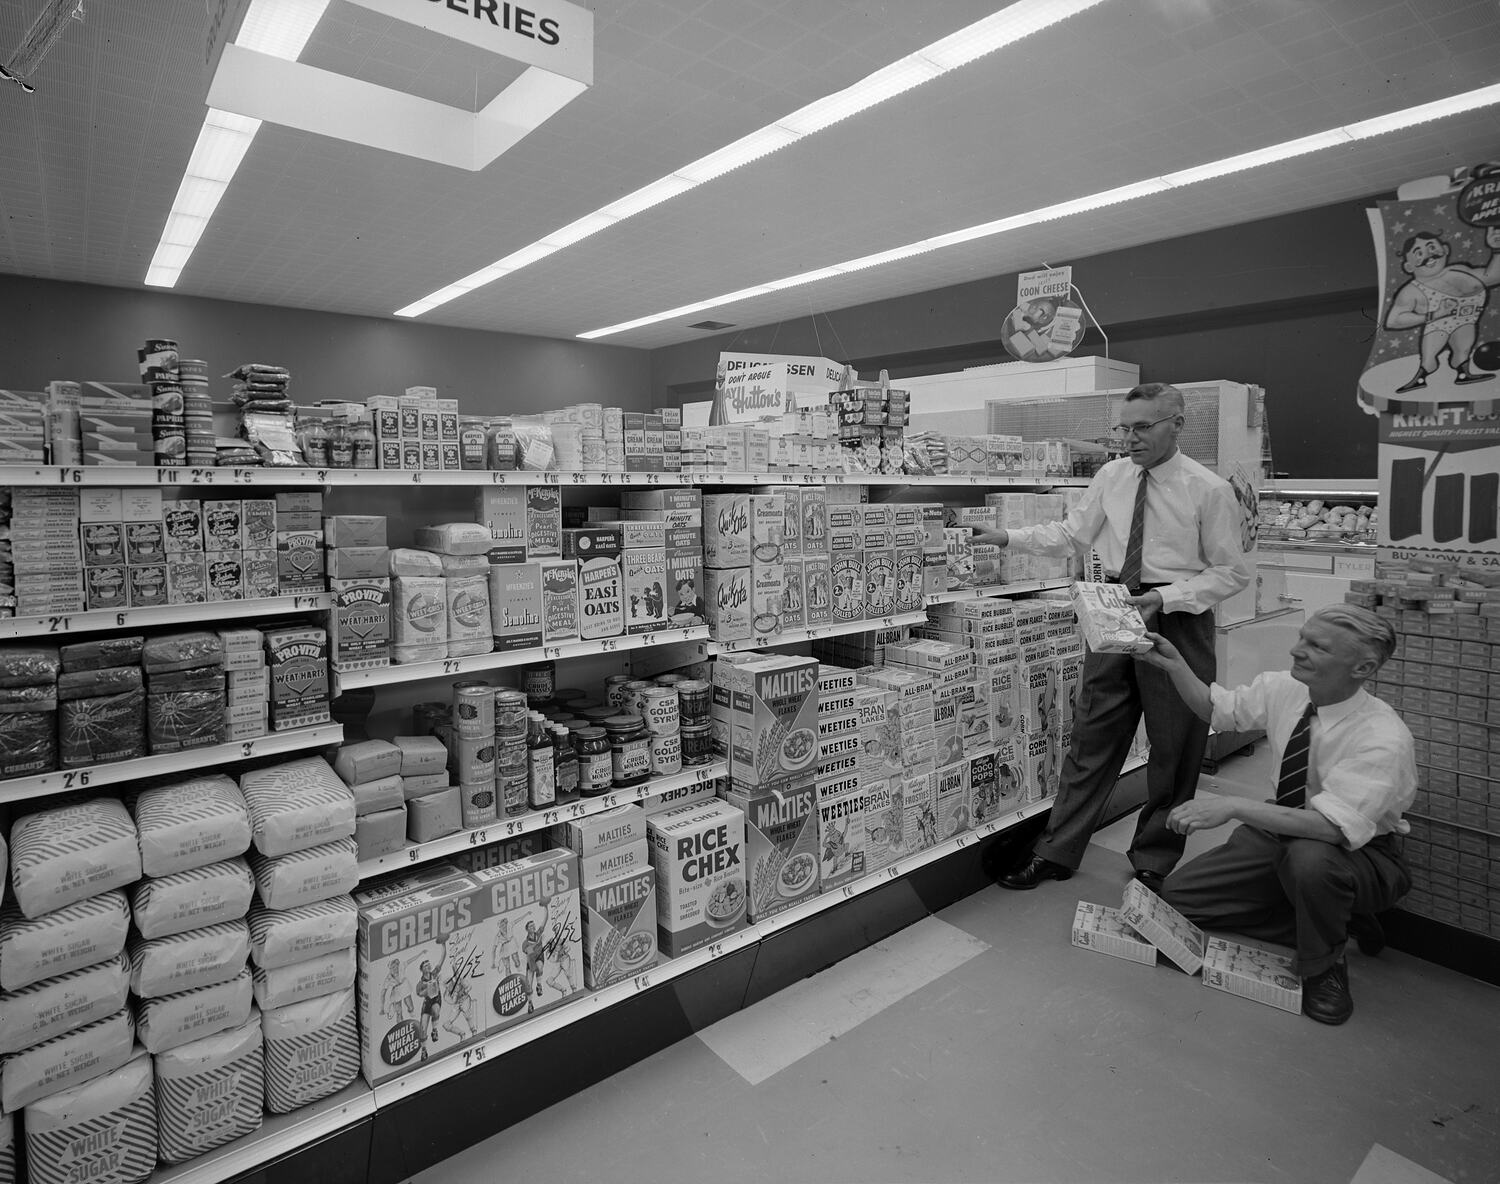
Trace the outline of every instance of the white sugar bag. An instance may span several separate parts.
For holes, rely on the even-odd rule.
[[[353,838],[343,838],[336,841],[286,855],[271,857],[252,852],[251,861],[257,892],[262,903],[270,909],[289,909],[350,893],[359,881],[357,845]]]
[[[135,802],[135,816],[144,875],[156,877],[193,869],[243,854],[250,845],[250,824],[245,800],[236,782],[225,774],[210,774],[143,790]]]
[[[130,990],[140,998],[151,998],[218,984],[233,978],[244,968],[249,954],[250,939],[247,921],[240,919],[153,939],[133,938],[129,944]]]
[[[152,1061],[146,1050],[138,1048],[127,1064],[90,1082],[69,1089],[29,1105],[24,1112],[29,1184],[138,1184],[154,1173],[157,1157],[157,1125]]]
[[[239,781],[249,809],[255,849],[268,856],[285,855],[355,833],[355,802],[353,794],[324,759],[313,757],[246,772]]]
[[[0,988],[11,992],[46,979],[107,960],[124,949],[129,931],[130,910],[123,892],[112,891],[67,906],[30,921],[11,900],[0,911]]]
[[[257,966],[252,971],[255,1001],[262,1010],[284,1007],[352,987],[355,978],[356,962],[355,952],[351,949],[337,951],[283,967],[268,969]]]
[[[131,904],[136,927],[145,938],[157,938],[245,917],[255,888],[249,867],[243,858],[236,858],[160,878],[143,880],[132,889]]]
[[[353,948],[357,939],[358,911],[352,897],[345,894],[323,901],[284,910],[269,909],[258,902],[252,907],[249,918],[251,954],[258,968],[273,969],[340,950]]]
[[[142,871],[135,826],[120,800],[103,798],[31,813],[17,821],[11,833],[12,884],[22,913],[33,919],[75,902],[139,880]]]
[[[215,985],[139,1001],[137,1005],[137,1025],[140,1042],[153,1053],[160,1053],[207,1036],[243,1025],[251,1011],[253,990],[250,972],[245,968],[231,980]]]
[[[0,1109],[9,1112],[117,1069],[130,1059],[134,1045],[134,1024],[128,1007],[112,1015],[6,1058],[0,1068]]]
[[[265,1054],[265,1102],[267,1111],[274,1114],[286,1113],[333,1094],[352,1083],[360,1069],[355,994],[353,988],[262,1013]]]
[[[259,1014],[255,1013],[240,1027],[187,1043],[155,1057],[159,1158],[165,1164],[175,1164],[259,1129],[263,1115],[264,1073],[263,1040]]]
[[[0,994],[0,1053],[14,1053],[44,1042],[58,1035],[108,1017],[125,1006],[129,975],[124,957],[118,954],[108,961],[35,983],[16,992]]]

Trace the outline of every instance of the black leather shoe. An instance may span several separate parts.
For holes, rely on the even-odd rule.
[[[1349,988],[1347,966],[1345,962],[1341,960],[1320,974],[1303,979],[1303,1010],[1306,1015],[1318,1022],[1331,1025],[1343,1024],[1352,1014],[1354,1005]]]
[[[1136,869],[1132,877],[1154,893],[1160,894],[1164,880],[1163,874],[1149,869]]]
[[[1022,864],[996,881],[1000,886],[1014,890],[1028,890],[1033,889],[1046,880],[1065,880],[1071,877],[1073,870],[1038,855],[1033,854]]]
[[[1360,950],[1365,956],[1377,957],[1386,946],[1386,937],[1379,919],[1373,914],[1354,914],[1350,920],[1348,928],[1349,935],[1355,939]]]

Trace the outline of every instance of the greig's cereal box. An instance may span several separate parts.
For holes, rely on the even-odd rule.
[[[584,989],[578,857],[566,849],[545,850],[512,863],[472,872],[476,887],[471,911],[479,934],[477,941],[487,977],[479,1001],[487,1032],[497,1032],[564,1001]]]
[[[749,696],[731,702],[730,774],[737,788],[777,788],[810,778],[818,753],[818,663],[815,659],[786,656],[773,664],[748,670]]]
[[[732,787],[725,799],[744,813],[749,920],[754,923],[819,893],[817,794],[812,783],[780,789],[742,790]]]
[[[481,1008],[488,974],[475,940],[472,881],[457,875],[360,907],[358,927],[358,985],[362,1069],[367,1082],[374,1084],[469,1043],[485,1033]]]
[[[865,822],[866,794],[861,788],[827,800],[820,800],[818,807],[818,835],[821,890],[830,891],[865,875],[866,826]]]
[[[745,843],[744,814],[726,802],[719,800],[689,804],[648,817],[648,830],[652,862],[657,878],[657,921],[660,950],[672,958],[708,944],[743,927],[746,922],[747,888],[744,857]]]
[[[656,964],[658,948],[655,870],[649,866],[626,871],[592,884],[584,890],[583,929],[585,981],[589,989],[598,989],[647,969]]]

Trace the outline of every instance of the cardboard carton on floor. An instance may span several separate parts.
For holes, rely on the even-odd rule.
[[[1302,1012],[1302,992],[1300,979],[1293,971],[1291,954],[1234,942],[1212,935],[1206,942],[1203,960],[1203,982],[1205,986],[1296,1014]]]
[[[1120,912],[1129,925],[1186,973],[1194,974],[1204,965],[1205,934],[1165,901],[1138,881],[1133,879],[1126,886]]]
[[[1073,945],[1144,965],[1154,965],[1157,957],[1157,948],[1144,939],[1126,922],[1118,909],[1081,900],[1076,908],[1072,926],[1071,939]]]

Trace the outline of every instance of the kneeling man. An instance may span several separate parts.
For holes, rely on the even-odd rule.
[[[1264,730],[1279,760],[1274,800],[1261,801],[1229,797],[1201,797],[1173,808],[1167,824],[1181,834],[1241,822],[1224,843],[1174,871],[1163,884],[1161,895],[1197,925],[1293,946],[1303,984],[1303,1010],[1312,1020],[1335,1025],[1348,1019],[1353,1009],[1343,949],[1352,932],[1365,952],[1376,953],[1384,941],[1373,915],[1395,905],[1411,883],[1400,853],[1400,837],[1410,831],[1401,814],[1415,798],[1416,776],[1412,735],[1394,710],[1362,689],[1395,648],[1395,632],[1384,619],[1364,608],[1334,604],[1308,618],[1293,649],[1290,672],[1263,673],[1246,686],[1233,689],[1203,683],[1169,641],[1151,634],[1156,649],[1139,659],[1165,670],[1185,702],[1218,730]]]

